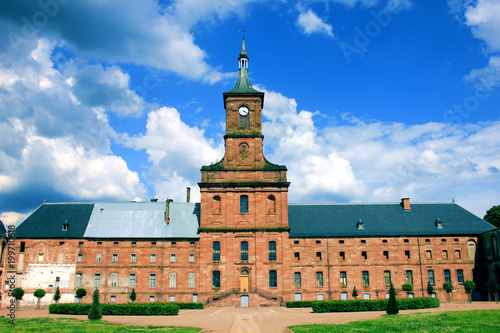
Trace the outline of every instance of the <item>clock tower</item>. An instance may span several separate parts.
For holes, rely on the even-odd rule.
[[[223,94],[224,105],[226,112],[225,155],[218,163],[202,167],[199,185],[201,194],[200,223],[200,282],[205,288],[205,296],[210,300],[231,295],[232,302],[244,302],[245,298],[262,297],[262,290],[268,295],[276,295],[276,299],[282,296],[282,282],[278,282],[284,275],[283,269],[291,257],[283,253],[287,247],[289,234],[288,219],[288,201],[287,196],[289,184],[286,178],[286,166],[273,164],[266,160],[263,153],[262,112],[264,101],[264,93],[253,89],[248,76],[248,57],[244,37],[239,57],[239,71],[237,80],[233,89]]]

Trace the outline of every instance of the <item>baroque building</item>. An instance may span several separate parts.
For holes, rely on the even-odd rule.
[[[444,298],[443,283],[450,282],[454,285],[453,300],[467,300],[463,285],[465,280],[481,281],[479,274],[486,268],[491,276],[500,280],[496,253],[482,267],[478,240],[485,238],[492,242],[498,235],[494,227],[454,203],[411,203],[407,197],[396,203],[372,204],[288,204],[287,167],[268,162],[263,153],[262,114],[265,94],[252,88],[248,75],[248,57],[243,39],[239,60],[239,73],[235,88],[223,94],[226,113],[225,156],[218,162],[201,168],[201,203],[191,203],[188,195],[185,203],[167,201],[134,202],[44,203],[16,228],[16,263],[6,268],[6,274],[16,275],[16,285],[25,289],[24,304],[36,304],[32,293],[40,287],[49,293],[41,302],[50,303],[55,288],[60,287],[63,302],[75,302],[75,289],[84,288],[89,292],[98,287],[104,303],[127,302],[133,288],[139,302],[203,302],[211,306],[260,306],[279,305],[294,300],[351,299],[355,287],[361,299],[378,299],[387,297],[390,283],[399,291],[399,297],[427,297],[427,284],[433,285],[436,292],[430,296]],[[404,283],[412,283],[414,291],[407,294],[401,290]],[[90,302],[92,297],[85,297],[82,302]]]

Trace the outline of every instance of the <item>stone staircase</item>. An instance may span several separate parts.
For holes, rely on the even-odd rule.
[[[252,288],[247,292],[243,292],[239,289],[235,288],[214,295],[208,298],[206,305],[208,307],[241,307],[241,296],[249,296],[249,307],[260,307],[279,306],[283,305],[283,299],[281,296],[277,296],[269,292],[256,288]]]

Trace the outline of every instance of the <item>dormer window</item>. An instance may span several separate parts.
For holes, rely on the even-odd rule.
[[[363,230],[364,228],[364,222],[360,219],[359,219],[356,225],[358,226],[356,227],[360,230]]]
[[[69,227],[69,223],[63,223],[62,226],[62,231],[67,231]]]
[[[443,229],[442,222],[438,217],[435,222],[436,227],[439,229]]]

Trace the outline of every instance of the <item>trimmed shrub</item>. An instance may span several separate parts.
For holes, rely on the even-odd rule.
[[[174,304],[178,305],[180,310],[189,309],[204,309],[204,304],[202,303],[192,303],[194,302],[180,303],[173,302],[167,304]]]
[[[100,304],[102,315],[128,315],[132,316],[145,315],[156,315],[160,316],[177,315],[179,310],[179,305],[174,303],[125,303],[121,304]],[[53,304],[49,306],[49,313],[55,314],[84,315],[89,314],[92,304],[85,304],[63,303],[61,304]],[[203,303],[191,303],[193,304],[199,304],[203,305]],[[189,303],[183,303],[186,304],[191,304]]]
[[[314,301],[312,306],[313,312],[319,313],[322,312],[349,312],[372,311],[386,311],[389,300],[387,299],[383,299],[381,300],[343,300],[321,301]],[[408,298],[396,299],[397,304],[399,309],[404,310],[415,309],[436,308],[440,306],[440,300],[437,298],[432,298]]]
[[[398,304],[396,300],[396,292],[394,287],[392,283],[391,283],[389,291],[389,299],[387,307],[386,312],[391,315],[400,313],[399,312],[399,309]]]
[[[129,299],[131,302],[135,302],[136,298],[136,295],[135,288],[133,288],[129,297]]]
[[[87,293],[86,289],[82,288],[80,288],[76,290],[75,295],[75,296],[81,300],[81,298],[85,297],[87,294]]]
[[[57,303],[60,299],[61,297],[59,287],[56,287],[56,288],[55,292],[53,296],[53,300]]]
[[[409,292],[413,291],[413,285],[410,283],[406,283],[402,285],[402,290],[408,293]]]
[[[466,280],[464,283],[464,287],[466,292],[468,296],[469,302],[472,302],[472,292],[476,287],[475,283],[474,282],[470,280]]]
[[[43,298],[46,294],[46,292],[42,289],[36,289],[33,295],[37,298],[37,308],[39,311],[40,307],[40,302],[41,298]]]
[[[427,292],[430,297],[434,292],[434,288],[430,283],[429,281],[427,287]]]
[[[322,301],[288,301],[290,302],[286,302],[286,307],[289,308],[299,308],[308,307],[312,307],[314,303],[319,302],[324,302]]]
[[[95,289],[95,290],[92,297],[93,297],[93,302],[88,313],[88,319],[91,320],[99,320],[102,318],[102,314],[99,299],[99,294],[98,289]]]

